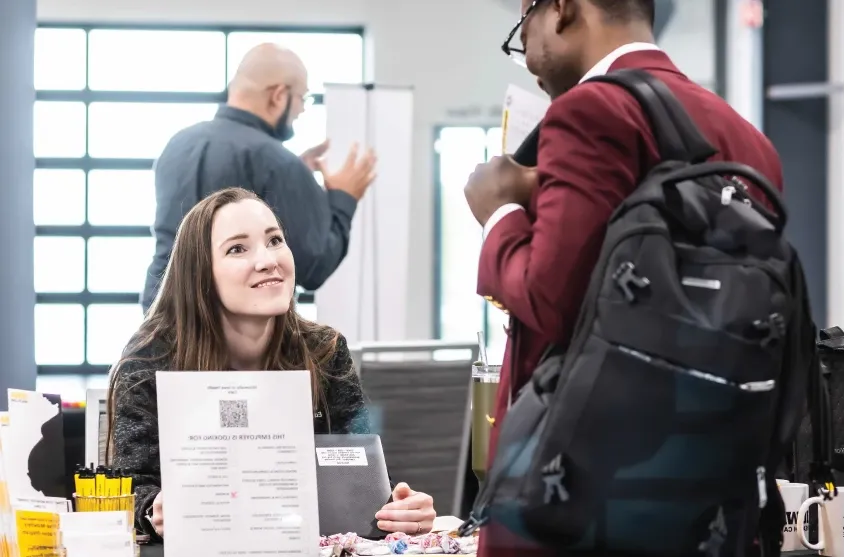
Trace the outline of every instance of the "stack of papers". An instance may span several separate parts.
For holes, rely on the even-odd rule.
[[[58,557],[62,555],[59,539],[59,513],[43,510],[31,510],[24,508],[13,508],[15,527],[13,533],[15,537],[10,544],[11,555],[22,557]]]
[[[131,515],[128,511],[72,513],[69,499],[64,498],[64,445],[62,426],[61,402],[58,397],[35,392],[9,389],[9,412],[0,412],[0,557],[134,557],[136,549]]]
[[[60,538],[66,557],[134,557],[136,549],[132,523],[129,513],[125,511],[111,511],[109,512],[78,512],[61,515],[60,520]]]
[[[70,512],[70,502],[63,496],[64,490],[64,442],[62,438],[61,404],[58,397],[33,392],[9,389],[9,412],[0,412],[0,557],[49,557],[61,555],[59,516]]]
[[[535,94],[515,85],[511,84],[508,88],[505,96],[502,123],[502,153],[511,154],[515,152],[526,138],[543,119],[550,105],[550,101],[544,96]]]

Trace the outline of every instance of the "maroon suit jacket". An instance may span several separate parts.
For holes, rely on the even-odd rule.
[[[509,312],[511,320],[498,395],[496,418],[491,447],[492,454],[511,388],[514,394],[528,381],[548,344],[568,341],[602,245],[608,219],[619,204],[633,191],[643,176],[661,160],[653,134],[638,102],[616,84],[582,83],[553,101],[541,125],[538,149],[539,188],[534,192],[528,211],[516,210],[503,217],[486,235],[479,261],[478,293]],[[670,88],[708,140],[720,152],[712,160],[737,161],[754,167],[782,190],[782,172],[778,154],[768,139],[718,96],[690,80],[676,68],[666,54],[655,49],[624,54],[612,64],[611,69],[644,68]],[[508,533],[500,525],[491,524],[482,529],[479,557],[526,555],[553,555],[549,550],[537,549]]]

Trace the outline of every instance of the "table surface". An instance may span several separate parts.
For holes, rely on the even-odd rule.
[[[164,557],[163,545],[157,545],[142,545],[141,548],[140,557]],[[799,550],[801,551],[784,552],[782,555],[786,557],[799,557],[816,556],[817,552],[809,550]],[[455,556],[444,556],[447,557],[476,557],[473,555],[467,555],[459,554]],[[444,557],[441,555],[431,554],[431,557]]]
[[[141,545],[140,557],[163,557],[164,555],[163,545],[157,544],[155,545]],[[458,554],[453,556],[445,556],[448,557],[476,557],[473,555]],[[430,557],[443,557],[442,555],[432,554]],[[205,557],[203,556],[192,556],[195,557]]]

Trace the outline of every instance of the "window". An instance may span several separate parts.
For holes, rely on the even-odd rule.
[[[68,29],[54,28],[52,29],[37,29],[35,36],[35,52],[34,85],[36,90],[57,90],[80,91],[86,87],[86,32],[82,29],[66,28]]]
[[[112,158],[153,159],[157,157],[170,138],[177,132],[193,124],[212,118],[217,110],[217,103],[156,103],[134,102],[92,102],[88,109],[88,155],[94,158]]]
[[[475,166],[501,153],[501,128],[452,126],[439,128],[436,140],[437,211],[439,263],[436,267],[436,337],[446,340],[475,340],[477,331],[483,330],[486,334],[489,362],[500,362],[503,356],[505,341],[504,327],[507,323],[506,315],[477,295],[476,290],[479,255],[482,243],[482,229],[472,216],[462,192],[463,187]]]
[[[154,221],[155,206],[154,177],[152,170],[125,170],[95,169],[88,172],[88,223],[98,226],[117,226],[121,225],[148,226]]]
[[[86,104],[79,102],[36,101],[34,108],[34,155],[38,158],[78,158],[84,156],[86,152]]]
[[[34,197],[33,216],[35,225],[82,225],[86,219],[86,174],[80,169],[36,169],[34,175]]]
[[[296,50],[308,67],[314,101],[295,124],[295,137],[284,145],[297,153],[324,140],[326,115],[322,100],[324,82],[357,83],[363,82],[363,42],[361,29],[300,30],[296,29],[188,28],[110,25],[96,27],[64,24],[40,26],[36,31],[34,81],[36,92],[33,147],[36,158],[33,213],[37,234],[34,244],[35,288],[35,356],[39,371],[38,388],[57,392],[70,399],[82,399],[86,388],[106,385],[105,374],[143,318],[138,299],[155,246],[150,232],[155,210],[152,164],[170,137],[180,129],[211,117],[226,97],[226,86],[246,52],[261,42],[277,42]],[[317,312],[311,303],[302,302],[298,311],[309,318]]]
[[[88,85],[92,90],[113,91],[191,92],[221,93],[225,86],[225,67],[226,63],[225,34],[219,31],[139,30],[115,29],[93,29],[88,34]]]
[[[326,111],[324,105],[313,104],[306,107],[305,111],[294,123],[294,137],[284,144],[291,150],[296,153],[302,153],[308,148],[321,144],[325,138],[326,132]]]

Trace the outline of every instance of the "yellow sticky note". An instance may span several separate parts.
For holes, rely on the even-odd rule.
[[[13,554],[11,545],[12,541],[7,535],[6,528],[11,526],[11,524],[7,524],[7,520],[11,519],[11,508],[8,493],[7,483],[0,478],[0,557],[13,557]],[[2,457],[2,448],[0,448],[0,460]]]
[[[0,479],[0,514],[5,514],[11,511],[7,482]]]
[[[61,557],[59,530],[59,518],[57,514],[43,511],[33,511],[17,510],[15,514],[15,518],[17,537],[17,543],[20,557]]]
[[[8,389],[8,394],[10,402],[28,402],[30,398],[30,392],[26,391],[14,389]]]

